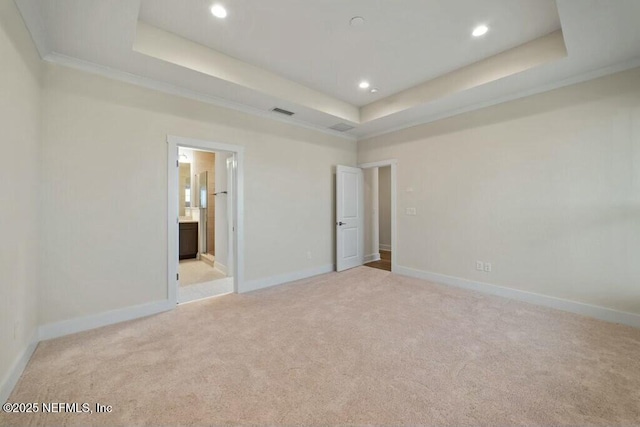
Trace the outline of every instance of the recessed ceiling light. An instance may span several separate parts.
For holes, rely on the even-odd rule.
[[[221,19],[226,17],[227,15],[227,11],[222,5],[216,4],[211,7],[211,13],[216,17]]]
[[[362,81],[359,83],[359,87],[362,89],[366,89],[369,88],[370,84],[370,83],[366,81]]]
[[[350,25],[354,27],[362,26],[363,25],[365,21],[363,17],[357,16],[355,17],[353,17],[350,21]]]
[[[488,26],[484,25],[479,25],[473,30],[472,35],[475,37],[479,37],[487,33],[489,29]]]
[[[376,93],[380,90],[377,88],[373,88],[369,91],[372,93]]]

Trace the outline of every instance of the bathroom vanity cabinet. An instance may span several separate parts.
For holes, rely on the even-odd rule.
[[[196,258],[198,251],[198,221],[192,222],[180,222],[179,227],[179,259],[183,259]]]

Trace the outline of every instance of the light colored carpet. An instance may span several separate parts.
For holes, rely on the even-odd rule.
[[[181,260],[179,263],[179,286],[181,287],[218,280],[227,277],[222,273],[215,269],[210,265],[203,261],[195,259],[188,260]]]
[[[0,415],[0,425],[210,425],[233,424],[276,425],[498,425],[640,425],[640,330],[469,291],[435,285],[371,268],[362,267],[243,295],[234,294],[185,305],[167,313],[41,343],[9,401],[18,402],[97,402],[113,405],[112,414],[62,414]]]

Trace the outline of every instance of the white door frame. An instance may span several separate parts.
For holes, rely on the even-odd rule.
[[[397,159],[391,159],[389,160],[385,160],[360,164],[357,166],[362,169],[376,168],[390,166],[391,168],[391,246],[392,257],[391,268],[393,273],[397,268],[397,261],[398,257],[397,246],[397,163],[398,163]]]
[[[231,273],[234,279],[234,293],[241,292],[244,282],[244,166],[244,146],[227,144],[204,140],[167,135],[168,153],[168,213],[167,220],[168,242],[168,274],[167,293],[170,303],[177,304],[179,252],[179,197],[178,188],[179,184],[178,161],[178,146],[183,147],[211,151],[222,151],[232,153],[236,163],[236,174],[233,207],[233,216],[228,220],[235,225],[235,232],[229,239],[233,240],[234,254],[234,264]]]
[[[234,242],[230,237],[234,235],[234,226],[233,221],[227,220],[227,264],[225,268],[225,274],[229,275],[229,273],[233,274],[234,270]],[[234,209],[233,207],[235,203],[235,195],[233,186],[227,185],[227,207],[226,212],[227,218],[232,218]],[[234,182],[233,175],[233,171],[237,169],[234,164],[235,160],[232,156],[226,159],[226,166],[227,184]]]

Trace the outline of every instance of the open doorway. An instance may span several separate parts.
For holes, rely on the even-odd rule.
[[[232,153],[221,151],[210,151],[178,146],[179,164],[179,230],[178,303],[185,303],[205,298],[227,294],[233,292],[233,278],[227,266],[229,258],[228,252],[229,244],[228,215],[227,206],[229,194],[227,160],[232,157]]]
[[[370,266],[393,272],[396,266],[397,252],[397,230],[396,219],[397,193],[396,189],[397,175],[397,161],[393,159],[363,164],[356,167],[336,165],[336,203],[335,208],[336,242],[336,272],[368,264]],[[382,174],[382,185],[379,181]]]
[[[383,166],[364,169],[365,217],[365,266],[376,268],[387,271],[391,271],[392,258],[391,243],[392,230],[391,221],[391,166]]]
[[[169,219],[168,223],[169,245],[168,257],[169,269],[168,289],[169,299],[177,303],[186,303],[238,291],[243,260],[242,243],[242,164],[243,152],[242,147],[199,140],[168,136],[169,148]]]

